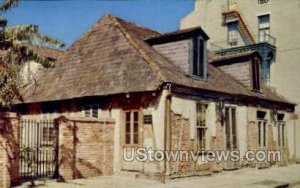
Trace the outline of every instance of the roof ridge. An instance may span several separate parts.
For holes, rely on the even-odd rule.
[[[163,33],[161,33],[153,29],[145,27],[145,26],[132,22],[131,22],[127,20],[125,20],[119,17],[115,16],[112,14],[107,14],[114,17],[115,19],[116,17],[116,21],[121,22],[119,21],[124,22],[126,22],[124,23],[130,24],[134,26],[145,30],[149,30],[159,35]]]
[[[159,76],[162,81],[166,81],[167,80],[166,78],[161,71],[159,66],[154,62],[152,61],[150,57],[144,49],[137,44],[131,35],[127,30],[116,18],[116,17],[111,14],[108,14],[108,16],[113,22],[120,30],[125,37],[131,45],[137,52],[149,65],[152,70]]]

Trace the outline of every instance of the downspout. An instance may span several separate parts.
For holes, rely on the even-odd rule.
[[[293,118],[294,122],[294,150],[295,162],[297,163],[298,162],[297,155],[298,154],[297,149],[297,138],[296,140],[297,136],[296,138],[297,134],[296,132],[297,132],[296,122],[296,118]]]
[[[171,84],[167,84],[166,87],[167,92],[165,98],[165,104],[164,123],[164,152],[168,152],[171,151]],[[166,156],[164,159],[164,173],[165,175],[170,174],[170,161],[167,162]]]

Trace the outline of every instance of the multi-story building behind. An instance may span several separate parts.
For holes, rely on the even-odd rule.
[[[270,86],[293,102],[300,104],[300,83],[299,79],[300,67],[300,36],[297,32],[300,28],[300,20],[296,18],[300,15],[300,0],[289,0],[285,1],[281,0],[221,0],[214,1],[210,0],[195,0],[195,6],[194,10],[181,20],[181,29],[200,26],[209,34],[210,40],[208,46],[211,51],[220,55],[233,54],[245,51],[256,51],[260,54],[262,62],[262,82],[266,85]],[[297,134],[297,140],[294,148],[300,148],[300,121],[297,119],[294,131],[289,134]],[[294,118],[298,119],[300,108],[298,104]],[[300,158],[300,151],[295,154],[298,161]]]

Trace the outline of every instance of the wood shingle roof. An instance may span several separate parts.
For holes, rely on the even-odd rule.
[[[25,103],[63,100],[91,96],[103,96],[115,94],[135,92],[152,91],[156,90],[165,83],[171,83],[182,86],[240,96],[249,96],[267,100],[271,100],[285,103],[289,103],[287,100],[265,87],[263,93],[256,93],[245,87],[217,68],[208,62],[208,77],[206,81],[192,78],[180,69],[173,63],[153,49],[145,40],[160,35],[160,33],[126,21],[109,14],[101,19],[85,34],[71,46],[63,56],[62,55],[55,67],[47,70],[35,84],[27,88],[23,94],[23,99]]]

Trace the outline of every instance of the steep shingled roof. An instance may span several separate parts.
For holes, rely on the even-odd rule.
[[[100,19],[89,31],[72,45],[62,57],[56,67],[46,71],[42,77],[33,85],[26,90],[23,95],[24,101],[26,103],[61,100],[90,96],[99,96],[131,92],[152,91],[156,90],[164,83],[171,83],[184,86],[234,95],[241,95],[282,102],[288,102],[282,97],[267,89],[266,92],[260,93],[252,92],[211,64],[208,64],[208,77],[207,81],[203,81],[192,78],[181,70],[172,62],[160,54],[144,41],[147,38],[158,35],[159,33],[131,23],[115,17],[109,14]]]
[[[28,44],[25,45],[25,46],[41,56],[45,58],[48,58],[55,61],[62,55],[64,54],[64,51],[59,50],[45,47],[36,45]]]

